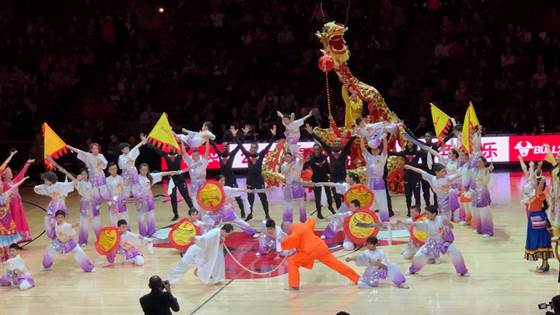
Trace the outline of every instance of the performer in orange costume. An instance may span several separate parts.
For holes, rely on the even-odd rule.
[[[291,289],[298,290],[300,277],[299,271],[299,267],[303,267],[309,269],[313,269],[314,260],[317,260],[351,280],[352,282],[357,283],[360,277],[355,271],[335,257],[329,250],[328,246],[314,233],[315,221],[309,217],[305,223],[295,224],[288,222],[282,223],[282,229],[288,236],[282,241],[282,250],[294,249],[298,252],[288,258],[288,265],[289,285]]]

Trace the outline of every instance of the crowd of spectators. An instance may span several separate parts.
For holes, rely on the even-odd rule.
[[[0,63],[0,141],[8,146],[29,146],[32,155],[40,155],[40,124],[47,120],[68,144],[84,148],[91,142],[100,142],[106,151],[115,150],[120,141],[136,143],[140,132],[147,132],[162,112],[166,111],[176,128],[198,129],[204,120],[211,120],[219,137],[223,136],[231,126],[254,125],[255,138],[267,138],[271,123],[277,122],[276,111],[293,112],[299,117],[313,110],[312,124],[327,126],[325,78],[316,66],[321,46],[314,34],[326,20],[347,21],[349,28],[346,39],[351,52],[350,66],[357,77],[380,90],[389,105],[411,128],[421,132],[431,128],[428,102],[435,102],[454,117],[461,118],[470,99],[475,103],[481,120],[492,133],[538,133],[559,131],[559,123],[556,96],[560,91],[559,39],[560,19],[555,8],[535,0],[530,12],[512,5],[521,1],[449,0],[361,0],[303,1],[263,0],[215,0],[203,1],[169,0],[154,1],[60,0],[53,1],[7,0],[0,3],[0,49],[3,53]],[[330,87],[335,116],[341,123],[344,115],[339,81],[331,74]],[[410,41],[427,31],[425,44],[411,49]],[[417,58],[416,51],[433,50],[431,61]],[[424,72],[410,71],[410,64],[425,64]]]

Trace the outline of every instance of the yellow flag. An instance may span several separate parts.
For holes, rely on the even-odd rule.
[[[363,104],[361,99],[359,98],[352,100],[348,93],[347,89],[342,85],[342,97],[346,105],[345,110],[345,126],[350,129],[354,125],[357,118],[361,117],[361,115]]]
[[[465,115],[462,132],[462,143],[467,152],[472,153],[472,145],[470,141],[470,135],[472,130],[476,127],[480,125],[480,124],[473,106],[472,102],[469,102],[469,106]]]
[[[64,141],[50,128],[47,123],[42,124],[42,128],[44,139],[44,159],[45,165],[47,169],[53,169],[55,165],[53,165],[47,161],[47,157],[49,156],[53,158],[57,158],[61,156],[67,152],[66,145]]]
[[[449,127],[453,124],[450,117],[435,105],[432,103],[430,103],[431,107],[431,111],[434,128],[437,137],[440,141],[444,141],[443,140],[449,131]]]
[[[171,127],[166,113],[163,113],[148,136],[148,141],[153,144],[161,148],[164,152],[173,151],[180,151],[179,145],[174,135]]]

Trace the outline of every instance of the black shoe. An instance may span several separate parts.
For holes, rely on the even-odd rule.
[[[245,219],[246,222],[251,221],[249,220],[253,219],[253,216],[251,212]]]
[[[241,215],[241,219],[245,219],[246,216],[244,212],[241,212],[240,217]]]
[[[323,215],[321,213],[317,213],[317,218],[320,219],[324,219]]]
[[[332,214],[336,214],[336,212],[331,206],[329,209]]]
[[[179,219],[179,216],[178,215],[174,215],[172,219],[171,220],[171,221],[175,221]]]

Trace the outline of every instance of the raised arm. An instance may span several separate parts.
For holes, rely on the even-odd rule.
[[[16,182],[7,190],[4,193],[5,196],[8,197],[22,184],[30,177],[25,177],[20,180],[21,181]]]
[[[239,138],[240,137],[235,137],[235,142],[237,143],[238,147],[246,157],[246,158],[250,158],[250,152],[244,147]]]
[[[273,143],[274,139],[276,135],[276,125],[273,125],[273,126],[270,131],[271,131],[271,138],[268,144],[259,154],[260,157],[264,157],[269,151]]]
[[[366,142],[364,137],[360,137],[360,145],[361,151],[364,156],[366,159],[366,161],[371,159],[373,156],[368,150],[365,144],[365,142]]]
[[[55,168],[59,170],[60,172],[64,174],[72,181],[76,181],[76,178],[70,173],[65,169],[62,167],[51,158],[53,157],[48,156],[47,159],[51,164],[55,166]]]
[[[36,161],[33,159],[29,159],[15,177],[14,176],[13,182],[17,182],[21,180],[25,175],[30,165]]]
[[[405,170],[406,169],[422,175],[427,174],[429,174],[423,170],[419,168],[408,165],[404,165]]]
[[[3,171],[7,166],[12,159],[13,157],[17,152],[17,150],[11,150],[9,155],[7,159],[0,165],[0,172],[4,172]]]
[[[205,146],[205,152],[203,158],[203,159],[208,160],[210,149],[210,144],[209,142],[211,141],[206,141]]]
[[[387,137],[383,137],[382,148],[382,154],[387,154],[388,150],[388,144]]]
[[[327,153],[332,154],[333,148],[326,143],[322,138],[313,133],[311,133],[311,135],[315,141],[317,141]]]
[[[220,150],[219,149],[214,141],[212,141],[211,144],[219,158],[220,162],[222,159],[221,155],[224,153]]]
[[[135,159],[138,158],[140,146],[141,147],[147,143],[147,139],[144,134],[140,134],[140,137],[141,141],[135,146],[131,149],[129,154]]]
[[[343,148],[341,152],[341,155],[349,154],[349,153],[351,149],[352,144],[356,138],[356,136],[352,136],[347,142],[345,146]]]

